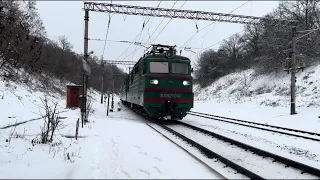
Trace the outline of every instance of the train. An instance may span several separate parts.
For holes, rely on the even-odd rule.
[[[189,58],[177,54],[176,46],[163,45],[159,44],[154,44],[149,47],[149,49],[132,68],[122,84],[120,91],[120,99],[123,104],[131,108],[146,112],[148,116],[155,120],[181,120],[186,116],[188,111],[192,108],[194,103],[193,82],[192,72],[193,72]]]

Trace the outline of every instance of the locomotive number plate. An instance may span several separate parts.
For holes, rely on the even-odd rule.
[[[180,94],[160,94],[160,98],[180,98]]]

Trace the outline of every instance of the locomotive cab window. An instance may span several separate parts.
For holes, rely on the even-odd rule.
[[[150,73],[169,73],[169,69],[168,62],[150,62]]]
[[[182,63],[171,63],[171,72],[175,74],[188,74],[188,64]]]

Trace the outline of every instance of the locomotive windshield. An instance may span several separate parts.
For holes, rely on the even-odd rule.
[[[171,63],[171,73],[178,74],[188,74],[188,64],[182,63]]]
[[[169,69],[168,62],[150,62],[150,72],[153,73],[169,73]]]

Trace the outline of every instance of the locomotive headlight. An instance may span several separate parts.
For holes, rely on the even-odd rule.
[[[183,85],[185,86],[190,85],[190,82],[188,81],[183,81]]]
[[[153,84],[157,85],[159,83],[157,79],[153,79],[155,80],[150,80],[150,83]]]

